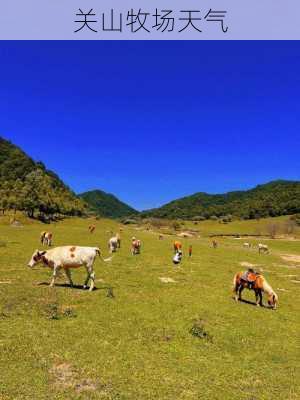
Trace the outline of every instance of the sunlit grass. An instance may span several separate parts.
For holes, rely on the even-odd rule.
[[[119,223],[107,220],[96,221],[96,231],[92,235],[88,233],[89,220],[71,219],[51,226],[24,222],[24,227],[10,227],[6,220],[0,218],[0,242],[5,244],[0,249],[0,399],[114,399],[123,400],[160,399],[164,400],[215,399],[255,400],[286,399],[294,400],[299,398],[299,372],[296,368],[299,363],[299,285],[293,283],[288,275],[295,274],[295,279],[299,279],[298,269],[280,258],[280,253],[300,254],[300,242],[270,241],[271,255],[259,255],[255,249],[247,250],[242,248],[243,241],[232,239],[219,239],[219,249],[212,249],[207,234],[198,239],[182,239],[185,253],[189,244],[193,244],[193,255],[190,259],[185,256],[179,269],[172,265],[172,236],[159,241],[157,233],[134,230],[132,226],[123,228],[121,250],[115,255],[111,263],[103,263],[98,258],[95,265],[97,290],[92,293],[63,285],[66,281],[65,277],[59,278],[57,287],[50,289],[46,284],[50,279],[50,270],[40,266],[33,271],[26,267],[33,251],[39,247],[39,232],[49,228],[54,234],[54,245],[81,245],[100,246],[105,257],[108,253],[107,242],[110,230],[117,231]],[[236,303],[232,300],[231,287],[234,273],[244,268],[239,264],[246,261],[264,268],[265,276],[279,295],[280,306],[277,311],[256,307],[246,303]],[[130,238],[134,235],[142,240],[142,254],[134,257],[130,253]],[[82,285],[86,271],[80,269],[73,272],[74,285]],[[248,231],[250,224],[240,222],[238,228]],[[254,301],[253,293],[244,293],[245,300]],[[174,282],[163,283],[161,277],[171,278]],[[218,229],[228,230],[230,226],[218,224]]]

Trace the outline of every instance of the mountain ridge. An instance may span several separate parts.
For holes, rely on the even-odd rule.
[[[120,218],[138,214],[138,211],[132,207],[122,201],[113,194],[104,191],[99,189],[94,189],[78,194],[79,197],[85,201],[94,212],[103,217]]]
[[[245,190],[239,190],[218,194],[211,194],[203,192],[197,192],[191,195],[173,200],[157,208],[142,211],[142,215],[146,217],[173,218],[183,218],[191,219],[196,217],[207,218],[214,216],[220,217],[229,214],[238,217],[248,219],[264,217],[268,217],[298,213],[300,212],[300,181],[280,179],[257,185],[253,188]]]

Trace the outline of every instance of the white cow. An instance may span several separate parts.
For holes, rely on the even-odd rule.
[[[259,253],[269,253],[269,249],[267,245],[265,244],[259,243],[258,245],[258,249]]]
[[[105,259],[101,256],[100,249],[96,247],[63,246],[46,251],[42,251],[36,250],[27,266],[33,268],[37,263],[41,262],[53,270],[53,274],[50,286],[53,287],[59,271],[63,269],[72,287],[73,285],[71,277],[71,269],[83,266],[87,269],[87,277],[84,284],[84,289],[86,288],[89,280],[91,280],[91,284],[89,290],[92,291],[94,287],[95,274],[93,268],[94,261],[98,254],[103,261],[110,261],[110,259]]]
[[[115,237],[111,237],[108,242],[109,252],[112,253],[116,252],[118,247],[119,247],[119,240],[117,236],[113,236]]]
[[[251,244],[247,242],[246,241],[243,245],[244,248],[251,248]]]

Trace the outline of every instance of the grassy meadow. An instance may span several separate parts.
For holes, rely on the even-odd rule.
[[[123,227],[121,248],[110,263],[104,263],[98,258],[95,264],[97,289],[90,293],[81,289],[85,276],[85,268],[72,271],[75,288],[68,287],[65,276],[60,277],[55,288],[48,288],[51,271],[40,265],[31,270],[26,266],[34,250],[40,248],[39,235],[42,230],[51,230],[54,235],[54,246],[65,245],[99,246],[105,258],[108,254],[107,243],[111,230],[117,232],[121,224],[108,220],[67,219],[56,224],[46,225],[24,219],[21,227],[11,227],[7,217],[0,217],[0,400],[34,399],[173,400],[215,399],[220,400],[300,400],[299,347],[300,261],[292,256],[300,256],[300,241],[287,238],[278,240],[266,240],[271,250],[270,255],[259,255],[256,249],[242,249],[243,240],[220,237],[218,249],[212,249],[209,234],[238,232],[251,234],[262,230],[265,221],[235,222],[225,225],[212,221],[202,222],[193,227],[200,232],[200,238],[182,239],[184,255],[180,268],[172,265],[172,245],[175,236],[165,236],[164,240],[158,240],[158,233],[127,225]],[[249,263],[261,268],[266,278],[279,296],[279,307],[277,311],[253,306],[254,292],[243,291],[245,302],[235,303],[232,298],[232,282],[234,273],[247,268],[240,263]],[[142,240],[142,254],[135,256],[130,255],[130,240],[133,235]],[[87,226],[93,222],[97,226],[94,234],[88,233]],[[193,244],[193,256],[188,258],[187,247]],[[264,240],[252,238],[246,241],[253,243]],[[290,260],[282,259],[282,254],[290,256]]]

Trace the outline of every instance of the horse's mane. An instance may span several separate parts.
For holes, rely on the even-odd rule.
[[[262,288],[267,294],[272,295],[270,294],[275,294],[275,293],[272,287],[271,286],[262,275],[260,276],[262,280]]]

